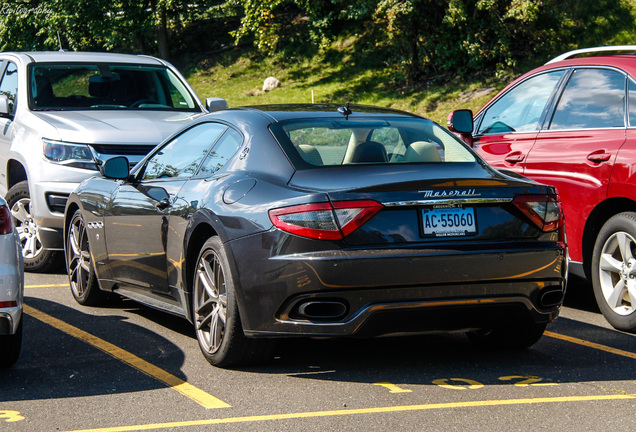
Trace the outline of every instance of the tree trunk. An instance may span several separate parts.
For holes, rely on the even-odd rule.
[[[413,83],[417,82],[420,79],[422,70],[421,69],[419,51],[418,42],[416,37],[412,37],[409,43],[411,60],[410,58],[409,74],[411,79]]]
[[[157,0],[151,0],[151,8],[156,19],[155,29],[158,54],[162,59],[169,60],[170,54],[168,41],[167,18],[165,4],[161,3],[157,6]]]

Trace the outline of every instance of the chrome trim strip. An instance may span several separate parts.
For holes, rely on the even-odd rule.
[[[605,52],[610,52],[614,51],[619,52],[636,52],[636,45],[617,45],[615,46],[611,46],[595,47],[579,49],[567,52],[560,55],[550,60],[544,64],[549,64],[568,59],[575,56],[575,55],[586,54]]]
[[[381,203],[386,207],[413,206],[447,205],[468,204],[494,204],[511,202],[514,198],[466,198],[462,199],[458,198],[452,199],[437,199],[419,200],[405,201],[385,202]]]

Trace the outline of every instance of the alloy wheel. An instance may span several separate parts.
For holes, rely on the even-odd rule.
[[[208,250],[200,257],[197,267],[194,290],[195,294],[194,304],[195,320],[197,335],[202,347],[207,353],[212,354],[218,351],[223,340],[227,319],[227,296],[225,275],[218,254],[212,250]]]
[[[67,268],[69,276],[71,288],[76,297],[82,297],[87,293],[91,269],[91,259],[86,227],[81,217],[75,216],[71,222],[67,239]]]
[[[35,221],[31,212],[31,202],[30,198],[22,198],[15,202],[11,208],[11,214],[16,223],[16,229],[19,235],[23,255],[25,259],[33,259],[40,255],[44,249],[39,237],[38,225]]]
[[[628,315],[634,312],[634,306],[636,302],[636,240],[628,233],[620,231],[611,235],[604,244],[600,257],[599,270],[600,287],[605,300],[610,308],[618,315]]]

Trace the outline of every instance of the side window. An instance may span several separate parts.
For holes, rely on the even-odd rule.
[[[538,131],[541,126],[540,120],[550,97],[564,72],[564,70],[558,70],[531,77],[509,91],[491,106],[485,113],[477,134],[482,134]]]
[[[188,177],[194,174],[210,148],[228,126],[216,123],[202,123],[191,128],[175,138],[164,146],[149,159],[143,175],[143,180],[149,180],[161,178],[165,178]]]
[[[630,79],[628,83],[629,89],[628,101],[629,111],[629,123],[632,127],[636,126],[636,83]]]
[[[572,75],[558,103],[549,128],[551,130],[576,129],[596,129],[603,128],[624,127],[626,88],[626,77],[621,73],[613,70],[597,69],[578,69]]]
[[[4,95],[8,98],[9,113],[14,116],[15,113],[15,106],[17,98],[18,82],[18,72],[16,64],[12,62],[8,62],[8,66],[7,67],[0,83],[0,94]]]
[[[201,167],[199,174],[202,175],[209,175],[214,173],[224,166],[230,158],[234,155],[241,145],[243,140],[241,134],[234,130],[235,129],[228,128],[227,132],[220,138],[206,158]]]

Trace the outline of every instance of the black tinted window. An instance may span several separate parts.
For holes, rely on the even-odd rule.
[[[181,80],[170,69],[163,67],[128,64],[100,64],[55,63],[53,64],[37,64],[30,67],[29,78],[30,103],[33,109],[75,110],[84,109],[109,109],[113,110],[130,109],[159,110],[198,111],[197,104]]]
[[[224,135],[219,139],[206,158],[201,167],[199,174],[204,175],[212,174],[224,166],[227,162],[236,152],[242,144],[242,135],[233,129],[228,129]]]
[[[626,88],[626,77],[621,73],[613,70],[595,69],[581,69],[575,70],[560,98],[549,129],[553,130],[572,129],[593,129],[619,127],[624,127],[624,121]]]
[[[201,162],[207,154],[210,148],[227,127],[223,125],[215,123],[204,123],[195,126],[178,136],[163,147],[148,160],[143,177],[144,180],[163,178],[186,177],[192,176],[197,170]]]
[[[523,132],[538,131],[541,126],[540,121],[550,97],[564,72],[563,70],[559,70],[534,76],[524,81],[509,91],[495,102],[484,114],[477,134]]]
[[[8,62],[7,67],[0,83],[0,94],[5,95],[8,100],[9,112],[12,116],[15,112],[15,105],[17,97],[18,83],[18,73],[17,66],[12,62]]]
[[[309,119],[280,122],[271,127],[277,138],[292,161],[301,159],[301,168],[328,166],[364,164],[475,162],[475,157],[465,145],[445,129],[431,121],[423,119],[355,120],[339,119]]]

